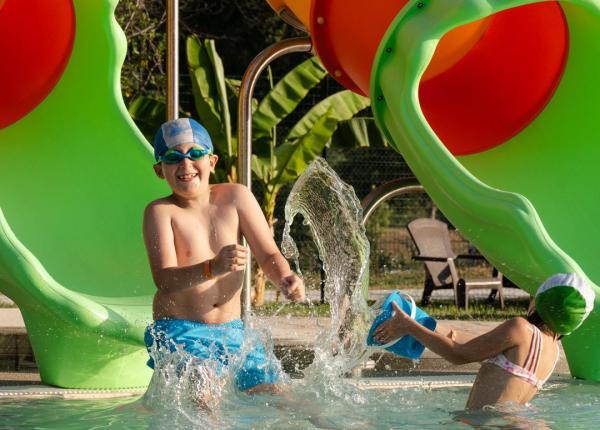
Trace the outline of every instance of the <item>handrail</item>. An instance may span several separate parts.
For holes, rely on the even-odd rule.
[[[399,195],[408,193],[425,192],[424,187],[420,185],[416,178],[409,178],[405,179],[398,179],[387,182],[379,186],[372,191],[360,202],[363,209],[363,225],[366,225],[369,218],[379,206],[388,200]]]
[[[178,118],[179,94],[178,88],[179,80],[179,47],[178,43],[179,35],[179,4],[178,0],[168,0],[167,3],[167,91],[167,120],[173,120]]]
[[[272,61],[286,54],[298,52],[310,52],[312,48],[311,38],[293,38],[280,41],[268,47],[258,54],[250,63],[242,79],[238,107],[238,182],[251,189],[252,171],[251,163],[252,149],[252,101],[254,89],[259,76]],[[251,257],[249,254],[247,262],[242,289],[242,319],[246,322],[251,312]],[[242,237],[242,245],[247,246],[246,240]]]

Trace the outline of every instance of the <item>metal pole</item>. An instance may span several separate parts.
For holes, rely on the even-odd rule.
[[[416,179],[408,178],[410,179],[400,179],[391,181],[381,185],[369,193],[363,200],[361,204],[363,211],[363,218],[362,222],[363,226],[366,226],[367,221],[377,208],[387,201],[394,197],[404,194],[411,193],[425,192],[424,187],[418,183]]]
[[[252,170],[251,166],[252,144],[252,100],[254,88],[260,74],[272,61],[286,54],[297,52],[310,52],[312,48],[311,38],[294,38],[278,42],[265,49],[254,58],[249,65],[242,79],[238,108],[238,182],[251,189]],[[249,255],[245,272],[242,290],[242,320],[247,321],[251,311],[251,259]],[[244,246],[247,246],[246,240],[242,238]]]
[[[178,0],[167,0],[167,53],[168,51],[167,63],[167,120],[178,119],[179,93],[178,89],[179,85],[179,47],[178,43],[179,27],[178,23],[179,19],[179,4]]]

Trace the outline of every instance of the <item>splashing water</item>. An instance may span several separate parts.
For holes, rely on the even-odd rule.
[[[222,335],[213,327],[203,338],[182,337],[182,342],[202,356],[202,359],[185,350],[183,345],[177,344],[154,325],[149,332],[153,340],[150,351],[154,367],[152,379],[143,398],[143,405],[156,413],[163,413],[166,409],[182,423],[190,423],[200,428],[222,428],[227,424],[221,411],[249,396],[243,392],[249,380],[264,378],[265,384],[275,377],[277,384],[284,386],[289,384],[289,377],[282,371],[280,363],[274,356],[271,333],[263,327],[255,328],[250,322],[244,329],[243,336],[232,327],[222,328]]]
[[[296,182],[288,198],[285,208],[285,224],[281,248],[286,257],[294,260],[299,272],[298,250],[290,234],[290,228],[297,214],[301,214],[310,229],[318,250],[326,275],[325,288],[325,297],[331,308],[331,327],[321,332],[315,342],[315,359],[304,376],[312,383],[326,379],[336,379],[348,372],[368,357],[368,351],[365,345],[366,334],[372,317],[366,302],[368,282],[369,245],[362,222],[363,218],[362,209],[353,188],[343,182],[322,158],[317,158]]]

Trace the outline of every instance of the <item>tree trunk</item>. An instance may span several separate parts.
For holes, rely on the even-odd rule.
[[[252,304],[254,306],[262,306],[264,302],[265,289],[267,280],[264,272],[255,261],[256,268],[254,278],[254,282]],[[274,236],[274,225],[275,221],[274,216],[275,205],[277,193],[265,193],[262,209],[272,234]]]

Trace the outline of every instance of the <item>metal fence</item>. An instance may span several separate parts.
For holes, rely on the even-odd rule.
[[[426,193],[412,193],[395,197],[378,208],[369,219],[366,228],[371,247],[370,271],[371,288],[386,287],[393,285],[418,288],[422,288],[424,275],[422,263],[412,261],[415,249],[406,229],[406,225],[413,219],[433,216],[445,220]],[[354,188],[357,198],[361,200],[375,188],[392,180],[415,177],[401,155],[389,146],[359,147],[352,149],[340,149],[333,146],[324,151],[322,155],[343,180]],[[317,250],[308,228],[298,218],[292,226],[292,235],[298,246],[300,254],[300,267],[309,288],[319,288],[320,280],[320,263]],[[344,88],[328,76],[320,85],[313,89],[298,107],[278,128],[277,135],[281,137],[313,106],[321,100]],[[276,241],[280,241],[285,222],[284,215],[285,202],[293,183],[283,188],[277,199],[275,231]],[[469,243],[450,224],[450,232],[453,248],[456,253],[468,253]],[[186,91],[185,85],[179,99],[183,107],[193,111],[193,100],[191,91]],[[256,85],[255,96],[260,100],[269,89],[268,79],[264,78]],[[473,268],[472,263],[464,270],[471,271],[490,271],[479,263]],[[262,197],[260,187],[256,186],[252,188],[260,202]],[[366,109],[358,115],[366,117],[371,115],[370,109]],[[182,82],[186,81],[187,76],[181,76]]]

